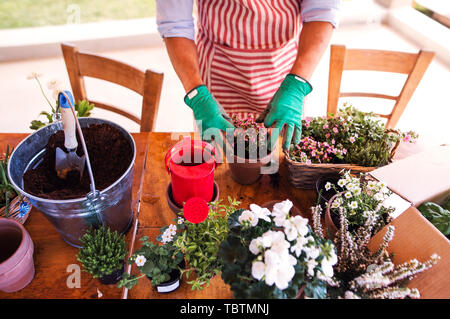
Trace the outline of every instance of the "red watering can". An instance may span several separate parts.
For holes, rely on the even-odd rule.
[[[208,202],[212,200],[213,196],[214,182],[214,170],[217,165],[215,148],[210,144],[206,142],[197,140],[192,140],[189,136],[175,145],[166,153],[165,160],[165,166],[167,171],[171,176],[172,193],[174,202],[180,206],[189,199],[193,197],[198,197],[203,199]]]

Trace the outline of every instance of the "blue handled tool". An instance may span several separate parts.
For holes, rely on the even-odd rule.
[[[58,177],[62,179],[66,179],[68,173],[72,171],[78,171],[81,179],[83,174],[86,159],[84,154],[81,158],[76,153],[78,145],[76,134],[76,125],[75,112],[73,108],[74,102],[72,94],[68,91],[64,91],[65,96],[61,91],[58,96],[58,101],[61,114],[62,125],[63,125],[65,139],[64,144],[66,151],[65,151],[60,148],[56,148],[56,154],[55,167]]]

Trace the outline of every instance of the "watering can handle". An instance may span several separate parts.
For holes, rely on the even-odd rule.
[[[216,151],[214,147],[210,144],[204,141],[194,141],[195,145],[195,146],[201,144],[202,148],[208,150],[214,158],[215,163],[215,167],[217,167],[218,163],[216,159]],[[170,171],[169,162],[173,155],[174,154],[173,149],[178,146],[180,142],[168,150],[168,151],[165,156],[165,167],[166,171],[170,174]],[[185,143],[191,140],[190,136],[186,137],[181,142],[181,143]]]

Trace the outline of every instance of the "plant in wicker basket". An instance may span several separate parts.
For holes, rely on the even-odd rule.
[[[376,167],[388,164],[393,155],[392,150],[395,145],[402,140],[410,142],[414,142],[418,135],[412,131],[405,133],[386,129],[380,118],[374,114],[362,112],[351,106],[345,104],[343,109],[329,118],[318,117],[316,118],[303,120],[302,131],[303,136],[308,138],[301,141],[297,146],[291,144],[290,153],[292,158],[301,160],[303,153],[307,152],[307,158],[313,163],[344,163],[353,164],[366,167]],[[325,144],[327,146],[325,150],[321,150],[320,146],[312,145],[306,147],[302,144],[311,144],[311,141],[315,141],[321,145]],[[314,152],[314,148],[319,151]]]
[[[331,281],[333,274],[333,266],[337,261],[334,247],[332,243],[314,234],[308,224],[308,220],[300,216],[290,216],[289,212],[292,207],[292,201],[286,200],[274,205],[272,212],[255,204],[250,205],[250,210],[238,210],[229,216],[228,222],[229,232],[227,238],[220,244],[219,255],[223,265],[222,278],[230,286],[235,298],[298,298],[302,291],[307,297],[318,298],[325,298],[327,281]]]
[[[314,187],[316,181],[320,176],[335,173],[343,169],[350,169],[355,172],[366,172],[389,163],[394,155],[397,148],[402,139],[406,142],[414,142],[417,137],[416,133],[412,132],[402,133],[395,130],[386,129],[379,117],[372,113],[365,113],[345,104],[343,108],[335,115],[331,114],[329,118],[323,117],[309,118],[302,121],[302,130],[303,138],[298,145],[292,144],[286,154],[286,161],[289,172],[289,180],[294,187],[310,189]]]
[[[368,247],[373,229],[376,225],[376,219],[373,215],[365,223],[354,232],[349,232],[349,221],[341,209],[340,214],[340,227],[337,235],[334,240],[337,251],[338,261],[334,268],[334,279],[328,288],[328,297],[333,298],[358,299],[363,298],[395,299],[420,298],[419,289],[406,287],[407,283],[416,275],[432,267],[440,258],[435,254],[431,256],[429,260],[422,262],[414,259],[399,265],[394,265],[386,249],[394,235],[394,226],[388,226],[387,230],[379,247],[375,252],[371,252]],[[320,209],[312,207],[314,231],[318,236],[323,236],[323,231],[320,220]]]
[[[103,225],[96,229],[90,228],[82,238],[80,239],[83,247],[79,251],[77,255],[77,260],[82,263],[85,271],[91,274],[95,278],[101,278],[110,275],[114,272],[123,269],[124,261],[127,252],[125,240],[123,235],[119,235],[117,231],[112,232],[110,229]]]

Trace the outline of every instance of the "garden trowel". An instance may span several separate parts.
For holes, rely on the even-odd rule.
[[[56,154],[55,167],[58,177],[65,180],[69,172],[78,171],[81,180],[85,164],[85,155],[79,157],[76,152],[77,150],[78,144],[76,136],[76,120],[74,117],[74,113],[71,108],[74,104],[72,94],[68,91],[64,91],[65,95],[60,91],[58,98],[59,107],[60,105],[61,118],[64,131],[64,144],[66,151],[58,147],[56,149]],[[70,100],[68,102],[67,96]]]

